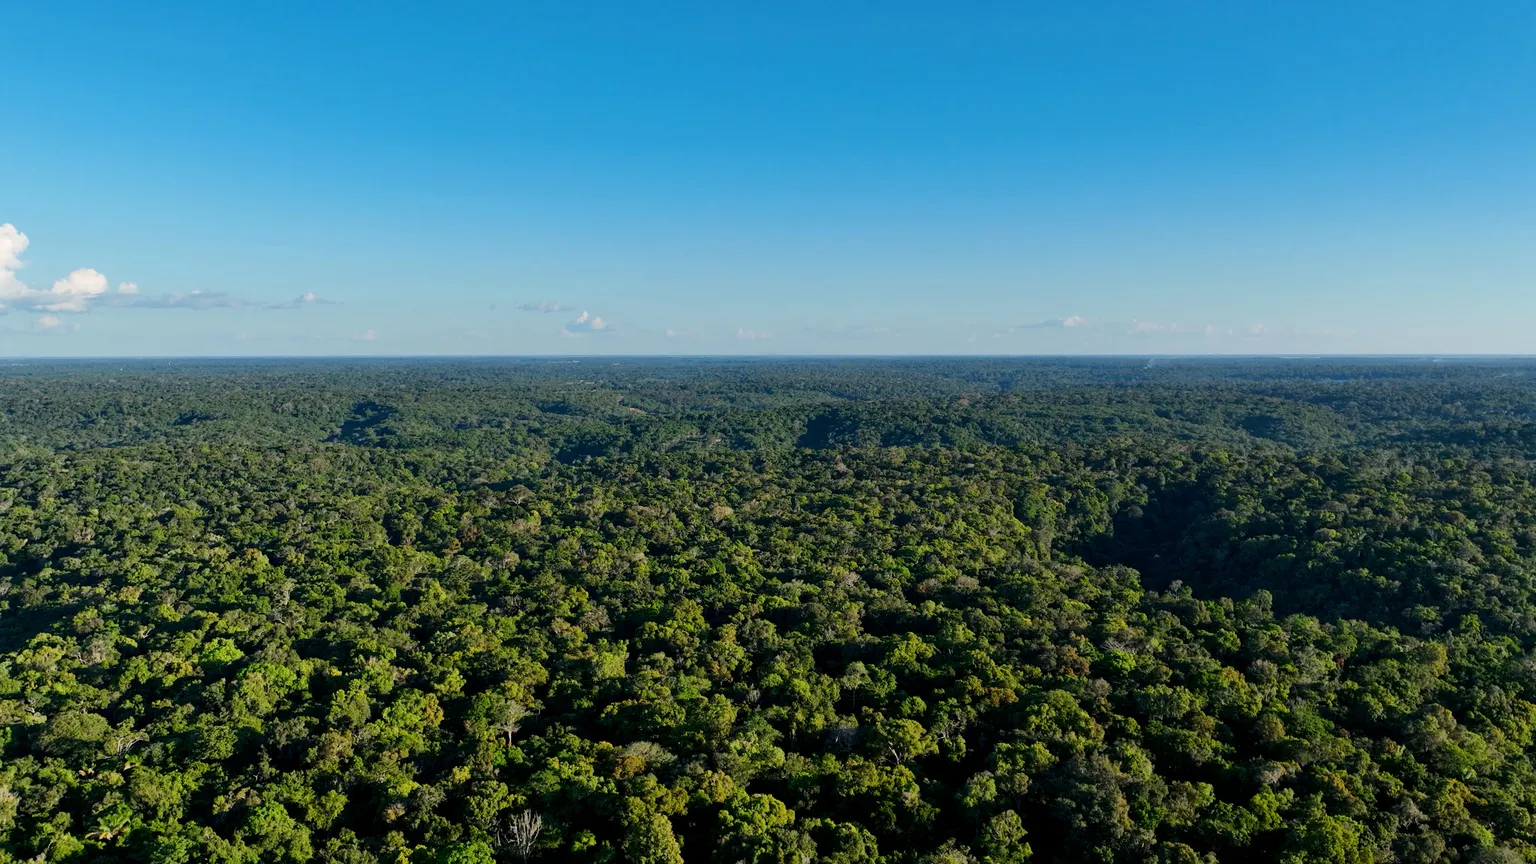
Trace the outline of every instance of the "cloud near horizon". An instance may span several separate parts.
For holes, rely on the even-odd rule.
[[[329,300],[317,296],[315,292],[309,291],[289,301],[277,303],[264,304],[264,308],[280,310],[289,310],[321,305],[337,305],[336,301]]]
[[[77,268],[65,277],[57,280],[46,290],[33,288],[15,274],[26,265],[21,257],[30,245],[30,238],[10,223],[0,224],[0,310],[18,309],[36,312],[84,312],[96,298],[108,294],[109,284],[106,276],[91,268]],[[126,282],[119,285],[118,292],[129,296],[138,290],[136,283]],[[45,329],[53,329],[56,325],[45,325]]]
[[[54,281],[48,290],[33,288],[15,275],[26,265],[21,257],[30,245],[30,238],[10,223],[0,224],[0,315],[13,309],[45,314],[43,320],[55,319],[56,323],[40,323],[39,330],[59,330],[63,321],[54,313],[84,313],[96,307],[201,310],[255,306],[267,309],[294,309],[335,303],[307,292],[292,300],[279,303],[251,304],[223,291],[195,290],[187,293],[143,294],[137,282],[123,281],[112,291],[107,276],[92,268],[77,268],[65,277]]]
[[[564,333],[571,335],[581,335],[589,333],[610,333],[614,332],[608,322],[597,316],[592,315],[584,310],[577,318],[564,325]]]
[[[1075,329],[1087,326],[1089,322],[1086,318],[1076,315],[1071,315],[1064,318],[1049,319],[1026,325],[1018,329]]]

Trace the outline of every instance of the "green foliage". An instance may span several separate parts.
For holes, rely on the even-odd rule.
[[[491,847],[483,841],[472,841],[451,844],[442,851],[437,857],[438,864],[496,864],[496,857]]]
[[[5,371],[0,469],[0,861],[307,862],[973,862],[1494,862],[1536,860],[1536,476],[1536,376],[1529,364],[1322,363],[941,360],[558,364],[540,362],[73,365]]]

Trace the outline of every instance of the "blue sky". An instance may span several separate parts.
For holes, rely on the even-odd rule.
[[[1484,2],[710,3],[60,3],[7,4],[0,53],[10,71],[0,149],[0,355],[907,353],[1536,353],[1536,3]]]

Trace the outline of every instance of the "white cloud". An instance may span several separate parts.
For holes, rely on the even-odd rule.
[[[93,269],[83,268],[71,272],[66,278],[55,281],[48,291],[34,289],[14,277],[10,269],[0,271],[0,306],[13,307],[35,311],[58,312],[83,312],[91,300],[107,291],[107,279]],[[14,251],[0,250],[0,255],[13,255],[26,247],[26,235],[18,235],[21,240],[19,246],[13,246]]]
[[[84,313],[95,307],[206,310],[247,306],[242,300],[222,291],[195,290],[188,293],[143,294],[136,281],[119,282],[115,291],[109,290],[109,281],[105,275],[91,268],[80,268],[53,282],[47,290],[36,289],[17,279],[16,272],[26,264],[20,257],[29,247],[29,238],[9,223],[0,224],[0,312],[17,309],[41,313]],[[266,308],[295,308],[332,302],[308,292],[293,300],[280,304],[266,304]]]
[[[565,332],[573,335],[587,333],[612,332],[610,325],[598,316],[594,316],[584,310],[577,318],[567,323],[564,327]]]
[[[99,298],[108,293],[108,280],[102,273],[90,268],[80,268],[57,280],[46,290],[36,289],[21,281],[16,274],[26,263],[20,258],[30,244],[29,238],[10,223],[0,224],[0,310],[15,308],[38,312],[84,312]],[[137,285],[130,282],[119,285],[119,293],[126,295],[137,293]]]
[[[335,305],[335,301],[328,300],[318,296],[311,291],[300,295],[292,300],[281,302],[263,304],[265,308],[279,310],[297,309],[311,306],[326,305]]]
[[[107,293],[108,281],[106,277],[93,269],[83,268],[71,272],[66,278],[55,281],[48,292],[36,292],[27,299],[34,308],[49,311],[83,312],[90,301],[97,296]]]
[[[774,338],[773,332],[761,332],[749,329],[738,328],[735,335],[738,340],[752,341],[759,340],[766,340]]]
[[[37,321],[35,327],[39,331],[43,331],[58,330],[64,328],[64,321],[57,315],[48,314],[40,317]]]
[[[553,313],[565,311],[570,311],[571,307],[565,306],[559,303],[546,300],[539,300],[539,301],[520,304],[516,308],[523,311],[545,313]]]
[[[32,290],[15,277],[15,271],[22,269],[22,252],[26,252],[28,238],[14,227],[13,223],[0,224],[0,304],[18,295],[23,295]]]
[[[356,338],[360,341],[377,341],[378,335],[374,329],[367,329],[359,334]]]
[[[1077,315],[1072,315],[1062,318],[1048,319],[1024,326],[1024,329],[1074,329],[1086,326],[1088,323],[1087,319]]]
[[[690,341],[696,341],[698,338],[696,334],[690,332],[672,329],[665,330],[665,336],[669,338]]]
[[[10,223],[0,224],[0,307],[12,307],[45,312],[83,312],[91,299],[107,291],[107,278],[93,269],[81,268],[58,280],[47,290],[34,289],[20,280],[15,273],[25,265],[21,257],[30,244],[29,238]]]
[[[13,272],[24,266],[20,258],[29,244],[29,238],[8,222],[0,226],[0,287],[4,287],[8,280],[14,279]]]

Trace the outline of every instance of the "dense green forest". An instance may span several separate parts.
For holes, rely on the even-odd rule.
[[[371,862],[1110,862],[1339,864],[1536,861],[1536,362],[1516,360],[586,360],[78,362],[0,366],[0,861]]]

